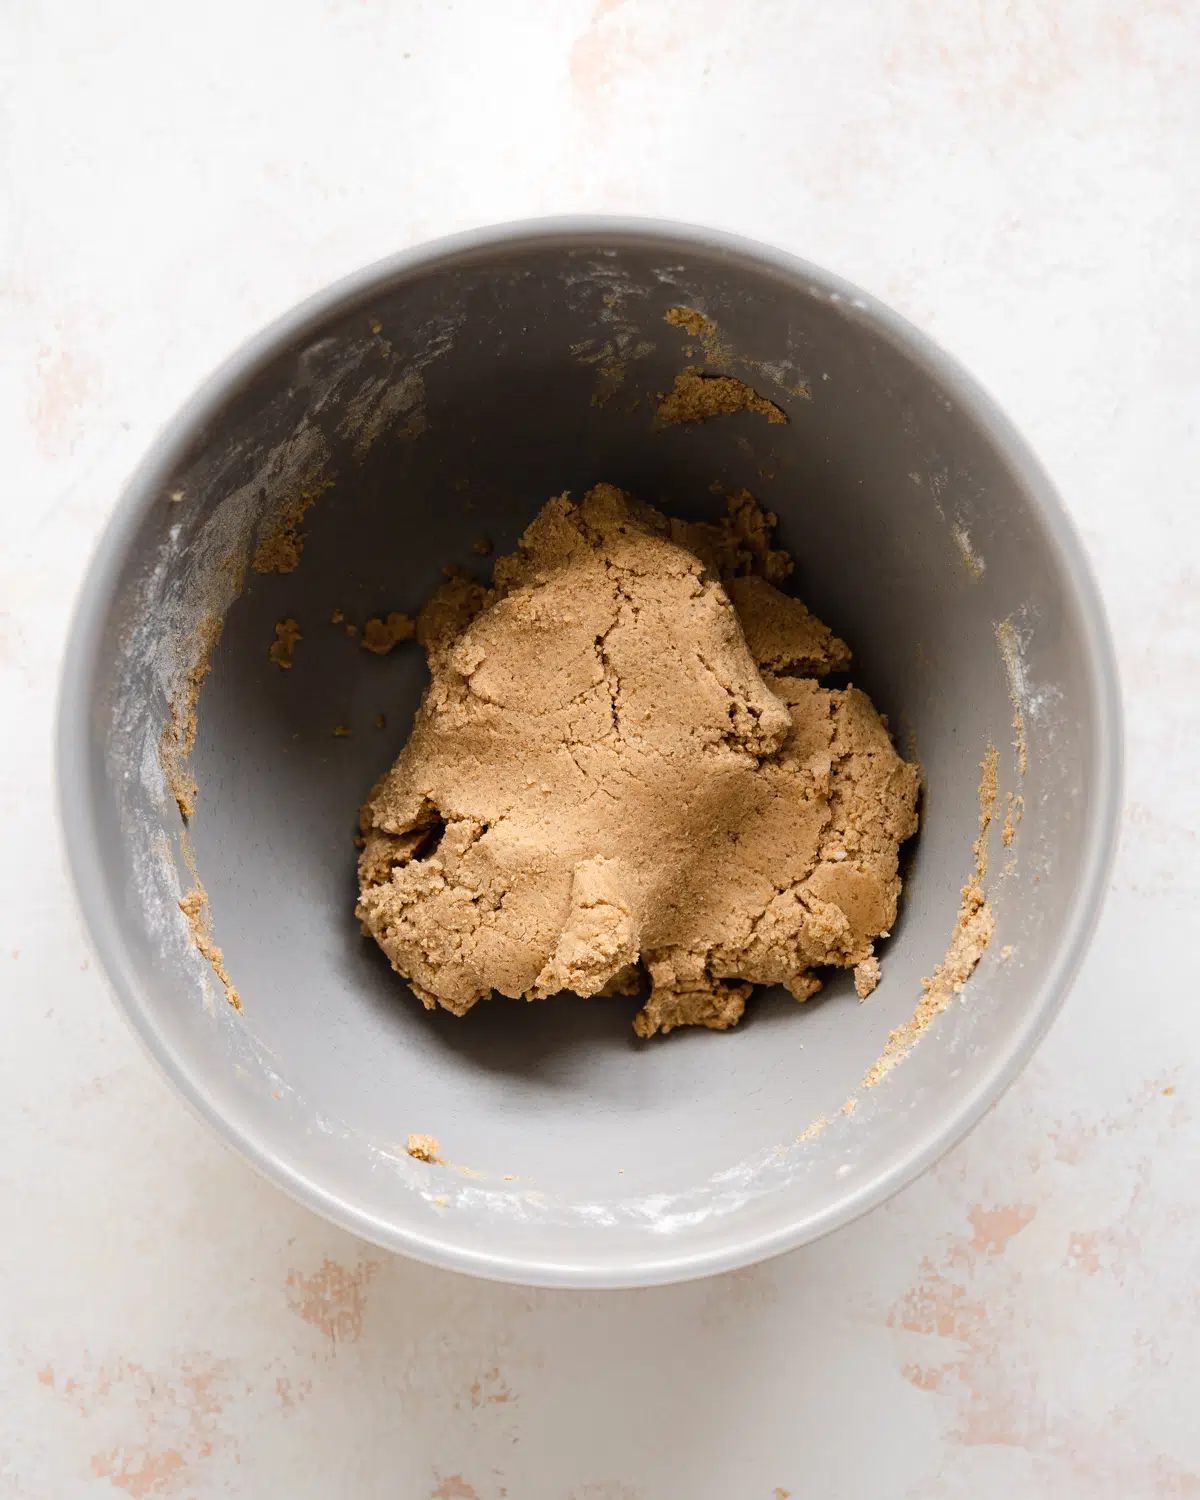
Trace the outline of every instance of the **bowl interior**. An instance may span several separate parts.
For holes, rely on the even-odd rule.
[[[1104,854],[1113,770],[1102,631],[1073,542],[1043,476],[977,389],[889,315],[823,272],[699,236],[590,228],[466,243],[365,274],[271,332],[196,398],[137,477],[90,582],[63,728],[67,811],[85,905],[127,1009],[186,1092],[282,1183],[375,1241],[465,1268],[535,1281],[644,1282],[735,1264],[829,1229],[900,1183],[966,1127],[1022,1061],[1080,952]],[[783,992],[756,992],[738,1029],[637,1041],[627,998],[485,1002],[464,1019],[424,1011],[354,921],[356,808],[405,740],[426,676],[415,645],[376,658],[332,620],[417,609],[452,563],[488,576],[474,543],[507,552],[546,497],[608,479],[671,512],[704,517],[723,508],[714,487],[747,487],[779,516],[779,537],[798,560],[794,588],[854,649],[854,673],[926,772],[921,835],[909,849],[900,918],[882,952],[884,981],[865,1005],[842,974],[802,1008]],[[972,982],[886,1082],[865,1091],[860,1083],[947,949],[973,858],[981,759],[997,747],[1001,790],[986,886],[998,929]],[[684,366],[717,362],[785,409],[786,427],[748,412],[656,431],[655,400]],[[162,727],[206,659],[191,766],[199,791],[187,834],[159,762]],[[194,859],[242,1014],[231,1009],[177,906]],[[294,572],[262,574],[245,565],[273,523],[302,511],[303,550]],[[290,617],[303,632],[289,672],[267,659],[275,623]],[[718,329],[706,346],[664,318],[673,306],[700,309]],[[402,1149],[410,1131],[436,1135],[446,1164],[417,1164]],[[1010,846],[999,835],[1010,792],[1024,807]]]

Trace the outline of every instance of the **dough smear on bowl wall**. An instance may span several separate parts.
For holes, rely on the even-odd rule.
[[[851,967],[862,999],[880,979],[874,943],[891,932],[900,891],[898,846],[916,831],[919,772],[897,754],[871,701],[856,688],[825,689],[818,680],[850,666],[850,650],[798,600],[777,588],[792,570],[791,558],[771,545],[775,520],[742,491],[719,526],[675,521],[603,483],[577,504],[565,495],[547,502],[511,555],[497,561],[492,590],[457,572],[429,599],[417,624],[432,676],[404,750],[363,807],[358,917],[423,1002],[462,1015],[494,992],[534,1000],[568,989],[581,996],[651,991],[633,1025],[642,1037],[689,1024],[724,1030],[739,1021],[753,985],[783,985],[800,1001],[817,992],[822,967]]]

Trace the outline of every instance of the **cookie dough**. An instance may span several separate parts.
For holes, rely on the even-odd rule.
[[[377,617],[368,619],[363,626],[361,644],[363,648],[375,654],[386,655],[397,645],[413,638],[415,631],[415,621],[408,615],[392,611],[385,618]]]
[[[429,1163],[437,1163],[439,1159],[438,1154],[440,1147],[437,1138],[429,1134],[415,1133],[408,1136],[405,1149],[408,1155],[416,1159]]]
[[[290,670],[293,664],[292,658],[295,646],[302,636],[297,622],[291,618],[286,618],[275,625],[274,632],[275,638],[268,650],[269,660],[282,669]]]
[[[847,668],[850,650],[795,599],[779,591],[791,559],[770,544],[773,519],[742,491],[719,526],[672,520],[604,483],[576,503],[565,495],[546,503],[514,553],[497,561],[491,590],[455,572],[422,609],[416,631],[432,677],[406,746],[361,810],[359,919],[423,1002],[461,1015],[494,992],[533,999],[567,989],[583,996],[650,989],[634,1025],[642,1037],[691,1023],[722,1030],[738,1022],[753,984],[784,985],[800,1000],[817,991],[823,966],[852,967],[862,991],[877,979],[873,941],[892,927],[899,891],[898,846],[916,830],[917,768],[901,760],[869,699],[855,688],[822,688],[818,678]]]
[[[740,380],[732,376],[703,374],[699,369],[688,368],[676,376],[672,390],[660,399],[656,417],[661,426],[703,421],[715,416],[747,410],[764,415],[772,423],[787,423],[787,417],[783,410]]]

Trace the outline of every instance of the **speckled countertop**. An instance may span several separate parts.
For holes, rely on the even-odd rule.
[[[6,9],[0,65],[0,439],[3,455],[0,623],[3,1045],[0,1049],[0,1496],[461,1500],[942,1500],[1116,1500],[1200,1496],[1200,1178],[1197,1173],[1200,1030],[1191,973],[1200,905],[1200,508],[1200,252],[1200,9],[1163,0],[847,0],[687,0],[292,0],[287,6],[218,0],[196,12],[137,0],[69,7],[22,0]],[[428,236],[489,221],[570,210],[627,211],[706,221],[795,249],[887,299],[961,358],[998,396],[1050,466],[1087,541],[1111,610],[1128,700],[1129,771],[1122,846],[1102,927],[1061,1019],[1016,1088],[937,1170],[853,1228],[768,1266],[681,1288],[618,1294],[537,1293],[473,1282],[383,1255],[293,1206],[194,1121],[144,1060],[113,1008],[72,906],[52,810],[52,704],[71,595],[121,484],[155,430],[232,346],[291,304],[351,268]]]

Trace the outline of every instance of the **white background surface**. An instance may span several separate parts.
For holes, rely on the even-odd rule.
[[[1199,866],[1200,595],[1198,591],[1200,7],[1158,0],[395,0],[217,0],[191,8],[146,0],[7,0],[0,18],[0,720],[0,976],[0,1497],[287,1497],[292,1500],[773,1500],[777,1487],[805,1500],[1114,1500],[1200,1496],[1200,1180],[1197,1175],[1200,1026],[1194,971]],[[1109,603],[1128,697],[1129,771],[1122,847],[1100,933],[1064,1013],[1021,1082],[939,1169],[857,1226],[775,1263],[704,1283],[637,1294],[552,1294],[489,1286],[389,1258],[291,1205],[192,1120],[143,1058],[115,1013],[70,901],[52,805],[52,702],[72,594],[122,481],[160,425],[215,363],[265,322],[342,272],[426,237],[486,222],[567,210],[635,212],[704,221],[786,246],[857,281],[923,326],[988,384],[1049,464],[1085,537]]]

